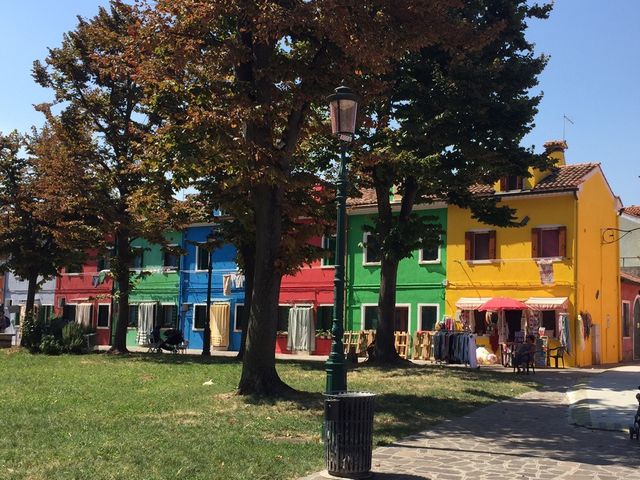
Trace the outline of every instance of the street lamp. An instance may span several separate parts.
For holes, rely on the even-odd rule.
[[[211,231],[206,238],[205,248],[207,252],[208,263],[207,268],[207,282],[206,319],[203,334],[203,347],[202,356],[211,356],[211,329],[210,325],[211,315],[211,300],[212,278],[212,253],[214,244],[215,236],[213,231]]]
[[[346,367],[343,342],[344,324],[345,258],[347,175],[347,165],[346,150],[354,136],[358,102],[358,98],[352,90],[344,86],[336,88],[335,94],[328,97],[330,112],[332,131],[341,141],[341,157],[336,197],[337,209],[334,291],[334,307],[332,329],[332,343],[330,355],[325,365],[327,375],[326,382],[326,393],[335,393],[347,390]]]

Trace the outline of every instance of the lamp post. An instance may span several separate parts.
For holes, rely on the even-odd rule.
[[[205,248],[207,252],[208,263],[207,268],[207,289],[206,312],[206,320],[203,333],[203,347],[202,356],[211,356],[211,329],[210,325],[211,309],[211,299],[212,277],[212,254],[215,236],[212,230],[207,236],[206,239]]]
[[[358,98],[352,90],[344,86],[340,86],[329,98],[332,133],[338,137],[342,143],[341,148],[340,166],[336,197],[337,210],[335,262],[334,291],[334,307],[332,327],[332,343],[330,355],[325,365],[326,375],[326,393],[335,393],[347,390],[346,367],[343,342],[344,324],[345,247],[346,227],[347,168],[346,150],[354,136],[358,102]]]

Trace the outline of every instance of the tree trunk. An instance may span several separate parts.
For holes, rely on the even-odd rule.
[[[27,277],[28,285],[26,302],[25,311],[25,317],[33,314],[34,310],[35,298],[36,292],[38,288],[38,280],[37,282],[38,274],[36,273],[32,273]]]
[[[126,343],[129,315],[129,307],[130,271],[131,257],[129,249],[129,245],[130,241],[128,231],[122,230],[116,233],[116,251],[115,260],[116,266],[114,276],[118,286],[118,314],[113,342],[110,353],[119,354],[128,353]]]
[[[242,373],[238,390],[240,395],[254,395],[277,396],[292,391],[278,376],[275,366],[275,349],[279,293],[282,275],[277,267],[281,238],[282,221],[281,217],[283,192],[281,186],[261,185],[252,191],[255,210],[256,230],[255,272],[253,290]]]
[[[397,275],[398,265],[398,260],[394,259],[387,259],[383,258],[381,264],[381,273],[379,299],[378,305],[379,311],[379,320],[376,332],[375,348],[373,361],[381,363],[390,363],[396,361],[399,357],[395,347],[394,335]]]
[[[241,343],[237,358],[243,361],[246,345],[248,326],[252,302],[255,268],[255,244],[247,244],[242,248],[242,252],[244,267],[245,283],[244,288],[245,292],[244,305],[244,311],[241,320]]]

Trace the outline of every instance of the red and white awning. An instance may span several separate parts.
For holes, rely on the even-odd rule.
[[[554,297],[544,298],[536,297],[532,297],[527,300],[524,303],[532,309],[535,310],[566,310],[568,306],[568,297]]]
[[[488,297],[461,297],[456,303],[456,308],[463,310],[476,310],[486,302],[492,298]]]

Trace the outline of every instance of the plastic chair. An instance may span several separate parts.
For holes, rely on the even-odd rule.
[[[561,360],[562,362],[562,368],[565,368],[564,361],[563,357],[566,351],[566,346],[560,346],[553,348],[547,350],[547,366],[550,366],[551,359],[555,359],[555,368],[558,368],[558,361]]]

